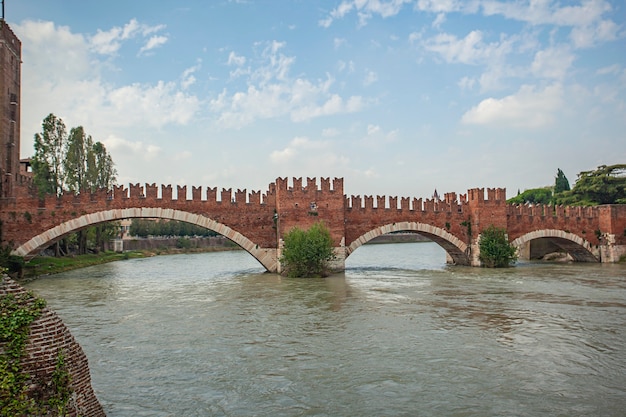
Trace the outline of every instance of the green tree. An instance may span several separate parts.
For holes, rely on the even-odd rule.
[[[334,258],[333,244],[330,232],[320,221],[306,231],[295,227],[284,236],[284,244],[280,261],[284,274],[290,277],[321,277],[329,275],[329,264]]]
[[[91,191],[104,188],[106,189],[110,189],[116,184],[117,178],[116,180],[117,173],[111,156],[107,151],[105,145],[98,141],[93,144],[88,155],[87,163],[88,173],[88,177],[90,180],[89,187]]]
[[[69,137],[63,120],[50,113],[44,120],[42,124],[42,132],[35,135],[34,147],[35,153],[32,159],[34,182],[41,198],[47,194],[60,195],[64,190],[78,194],[82,192],[92,192],[98,189],[110,189],[115,185],[117,173],[111,156],[101,142],[94,142],[91,136],[87,134],[82,126],[70,129]],[[61,253],[63,246],[67,249],[69,245],[75,242],[79,254],[87,253],[88,246],[95,251],[102,250],[109,238],[117,233],[115,225],[100,224],[77,232],[75,238],[70,236],[57,243],[56,248],[57,255]]]
[[[493,268],[504,267],[508,267],[517,260],[516,251],[514,247],[508,242],[505,229],[499,228],[492,225],[481,232],[479,240],[480,255],[479,256],[482,266]]]
[[[87,174],[88,168],[88,155],[92,151],[93,141],[91,137],[86,134],[82,126],[71,129],[66,145],[63,161],[66,189],[76,194],[88,189],[90,179]]]
[[[41,197],[47,194],[60,195],[63,189],[63,182],[64,176],[63,171],[64,149],[67,138],[67,133],[65,125],[62,120],[51,113],[42,121],[42,132],[34,135],[34,155],[31,160],[35,184]]]
[[[557,204],[570,205],[586,205],[584,206],[603,204],[626,204],[626,164],[617,164],[609,166],[602,165],[593,171],[584,171],[578,174],[578,178],[573,188],[569,191],[563,192],[557,199]]]
[[[551,204],[553,197],[551,187],[543,187],[541,188],[529,189],[518,195],[506,201],[510,204],[525,204],[529,203],[534,204]]]
[[[555,180],[554,193],[555,196],[565,191],[569,191],[570,189],[570,185],[568,180],[561,169],[559,168],[557,172],[557,176]]]

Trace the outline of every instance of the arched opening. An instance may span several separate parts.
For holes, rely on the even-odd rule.
[[[565,231],[550,229],[544,229],[531,232],[517,238],[511,244],[517,248],[519,259],[532,260],[543,259],[547,254],[560,253],[569,255],[571,259],[577,262],[599,262],[598,258],[594,255],[591,249],[591,244],[577,235]]]
[[[346,259],[353,252],[361,246],[375,238],[385,234],[404,231],[417,233],[431,240],[436,243],[445,250],[449,258],[449,263],[457,265],[470,265],[470,259],[468,255],[468,245],[452,234],[441,228],[434,226],[417,222],[397,222],[399,223],[388,224],[372,230],[362,235],[351,243],[346,249]]]
[[[44,232],[32,238],[14,250],[12,254],[29,259],[33,257],[42,250],[71,233],[93,225],[118,220],[134,218],[155,218],[182,221],[212,230],[229,239],[249,253],[269,271],[273,272],[277,271],[277,261],[274,249],[261,248],[241,233],[230,228],[207,217],[179,210],[158,208],[148,208],[144,207],[102,211],[81,216],[63,223]]]

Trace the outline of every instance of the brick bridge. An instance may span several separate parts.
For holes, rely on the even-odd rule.
[[[549,252],[565,251],[577,262],[615,262],[626,253],[626,205],[610,205],[591,207],[514,206],[505,203],[505,189],[481,189],[470,189],[465,196],[447,192],[442,200],[376,196],[345,196],[342,179],[308,178],[304,184],[301,178],[287,179],[279,178],[269,185],[267,192],[224,189],[218,194],[217,188],[192,187],[190,200],[185,186],[177,186],[175,199],[172,186],[141,185],[117,186],[112,190],[40,199],[30,193],[27,187],[18,187],[15,199],[4,199],[0,213],[2,242],[13,245],[13,254],[30,259],[47,247],[70,233],[95,224],[128,218],[157,218],[183,221],[210,229],[230,239],[252,255],[270,272],[280,271],[279,260],[282,236],[293,227],[306,228],[320,220],[331,230],[337,258],[336,270],[343,269],[346,257],[370,240],[385,233],[405,231],[418,233],[432,240],[446,250],[448,263],[480,266],[478,241],[482,230],[492,225],[506,229],[511,243],[517,247],[521,259],[538,258]]]

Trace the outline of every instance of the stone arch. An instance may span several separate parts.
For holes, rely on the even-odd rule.
[[[117,220],[132,218],[157,218],[182,221],[200,226],[214,231],[226,237],[248,252],[256,259],[269,271],[275,272],[277,268],[275,249],[268,249],[260,248],[247,237],[225,225],[204,216],[174,209],[140,207],[142,208],[111,209],[84,215],[60,224],[32,238],[15,249],[12,254],[27,258],[32,258],[41,250],[70,233],[92,225]]]
[[[398,222],[378,227],[362,235],[351,243],[347,248],[346,253],[346,258],[359,247],[378,236],[392,232],[407,231],[416,232],[427,237],[435,242],[445,250],[451,258],[454,264],[461,265],[470,265],[470,257],[468,256],[469,250],[468,245],[455,236],[443,229],[435,226],[417,222]]]
[[[518,254],[524,246],[534,240],[539,239],[546,239],[552,244],[565,251],[577,262],[599,262],[599,259],[593,254],[591,244],[587,241],[579,236],[565,231],[553,229],[542,229],[533,231],[525,234],[515,239],[510,243],[518,250]]]

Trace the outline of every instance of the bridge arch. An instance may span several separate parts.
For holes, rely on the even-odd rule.
[[[248,252],[256,259],[269,271],[277,271],[277,264],[275,249],[260,248],[253,242],[242,234],[225,225],[204,216],[174,209],[137,207],[139,208],[114,209],[86,214],[71,220],[62,223],[32,238],[15,249],[12,254],[21,256],[27,259],[34,257],[37,253],[66,235],[89,226],[111,221],[132,218],[157,218],[182,221],[200,226],[216,232],[226,237]]]
[[[544,239],[548,241],[550,245],[566,252],[577,262],[599,262],[599,259],[592,253],[592,245],[587,241],[579,236],[572,233],[554,229],[543,229],[533,231],[525,234],[515,239],[510,243],[517,249],[519,253],[526,244],[538,239]]]
[[[470,265],[469,249],[468,245],[455,236],[443,229],[432,225],[416,222],[396,222],[398,223],[387,224],[369,231],[350,243],[346,251],[346,258],[359,247],[378,236],[385,234],[394,232],[407,231],[416,232],[430,239],[438,244],[445,250],[452,259],[453,263],[459,265]]]

